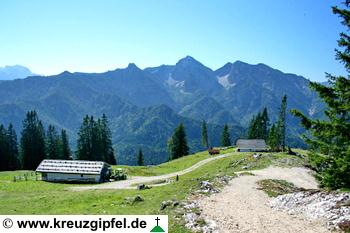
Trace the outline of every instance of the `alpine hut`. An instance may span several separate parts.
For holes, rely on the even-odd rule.
[[[268,150],[267,147],[265,140],[261,139],[238,139],[236,143],[237,151],[238,152],[264,152]]]
[[[98,183],[103,182],[108,180],[111,173],[111,169],[110,165],[104,162],[100,161],[93,161],[71,160],[60,160],[44,159],[39,165],[36,171],[42,173],[42,180],[46,181],[57,182],[65,182],[88,183]]]

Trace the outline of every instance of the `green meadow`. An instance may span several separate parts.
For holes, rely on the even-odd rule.
[[[22,171],[0,172],[0,214],[102,214],[169,214],[170,232],[188,232],[183,226],[181,218],[175,218],[177,212],[170,208],[160,212],[160,206],[162,201],[171,200],[185,200],[191,193],[199,188],[200,181],[205,180],[213,180],[215,177],[223,175],[234,175],[235,172],[242,170],[242,166],[249,165],[249,170],[261,169],[277,163],[287,158],[295,162],[294,166],[300,163],[302,165],[304,161],[298,157],[285,154],[286,153],[265,153],[270,155],[258,159],[251,157],[252,153],[243,153],[233,152],[233,147],[222,153],[232,153],[227,157],[212,161],[191,172],[181,176],[178,182],[173,182],[167,185],[156,187],[146,190],[102,190],[72,191],[68,188],[78,185],[76,184],[50,183],[38,180],[36,181],[34,176],[29,176],[27,180],[14,181],[14,176],[22,176],[32,171]],[[205,152],[201,152],[196,154],[187,156],[173,161],[156,166],[148,167],[138,167],[116,166],[126,169],[129,175],[136,176],[151,176],[165,174],[183,170],[202,160],[211,157]],[[140,195],[144,200],[143,202],[131,203],[127,200],[134,197]],[[247,159],[242,163],[236,165],[238,161],[242,161],[243,157]]]

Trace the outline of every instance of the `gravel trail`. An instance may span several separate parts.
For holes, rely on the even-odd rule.
[[[288,168],[270,167],[265,169],[255,171],[251,171],[256,176],[241,176],[232,180],[221,192],[199,200],[200,207],[203,210],[202,215],[206,220],[214,220],[218,228],[218,232],[223,233],[233,233],[237,232],[252,233],[293,233],[297,232],[310,233],[321,233],[330,232],[323,221],[307,220],[302,216],[295,215],[291,216],[284,212],[273,209],[266,205],[270,199],[262,190],[258,190],[256,182],[263,179],[282,179],[293,183],[297,186],[309,189],[313,189],[317,188],[317,183],[307,169],[301,168]]]
[[[178,175],[180,176],[193,171],[194,170],[212,161],[231,156],[236,154],[234,153],[228,153],[226,154],[211,157],[207,159],[200,161],[192,166],[181,171],[171,173],[163,175],[155,176],[144,177],[142,176],[136,176],[128,178],[128,180],[105,183],[101,184],[84,186],[78,186],[70,188],[70,190],[79,191],[89,190],[104,189],[134,189],[138,188],[134,185],[142,183],[147,183],[159,180],[165,180],[174,177]]]
[[[317,188],[317,182],[307,169],[303,168],[290,168],[270,167],[262,170],[250,171],[256,176],[242,176],[235,178],[219,193],[199,199],[199,204],[202,211],[202,216],[207,220],[214,220],[218,228],[217,232],[222,233],[276,233],[293,233],[297,232],[310,233],[330,233],[323,220],[307,220],[304,216],[298,215],[290,215],[284,212],[272,209],[267,204],[270,199],[262,190],[258,190],[256,182],[263,179],[279,179],[286,180],[293,183],[297,186],[309,189],[313,189]],[[230,153],[206,159],[199,162],[188,168],[181,171],[163,175],[147,177],[132,177],[127,180],[93,185],[72,187],[71,190],[78,191],[102,189],[136,189],[135,184],[144,183],[171,178],[177,175],[181,176],[194,170],[212,161],[234,155],[234,153]]]

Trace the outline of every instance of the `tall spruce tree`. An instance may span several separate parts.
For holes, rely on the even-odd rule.
[[[268,137],[269,119],[269,118],[266,106],[261,113],[260,111],[256,116],[254,115],[251,120],[248,127],[247,134],[247,135],[249,139],[265,139],[265,141]]]
[[[144,166],[144,158],[142,150],[143,149],[139,149],[137,157],[137,165],[140,166]]]
[[[0,171],[4,171],[9,170],[10,157],[8,141],[7,132],[5,128],[1,123],[0,126]]]
[[[247,131],[247,135],[249,139],[256,139],[257,137],[257,133],[256,124],[257,120],[255,115],[254,115],[249,123],[248,129]]]
[[[87,114],[83,119],[83,120],[82,124],[78,133],[77,145],[76,158],[79,160],[91,160],[93,159],[91,155],[91,148],[92,140],[91,142],[90,118]]]
[[[208,140],[207,124],[205,120],[202,121],[201,132],[201,141],[203,146],[207,148],[208,148],[209,145]]]
[[[221,145],[225,147],[228,146],[232,145],[231,144],[231,142],[229,130],[229,126],[226,124],[225,123],[223,130],[221,138]]]
[[[53,125],[49,125],[47,130],[46,137],[46,158],[51,159],[60,159],[60,144],[61,144],[59,136],[54,126]]]
[[[335,76],[327,74],[329,85],[325,86],[316,82],[311,82],[310,87],[317,92],[327,106],[325,112],[327,120],[315,119],[310,119],[301,112],[293,109],[292,113],[301,119],[302,124],[312,135],[312,137],[304,136],[306,142],[310,145],[311,149],[310,161],[312,165],[318,172],[321,185],[334,189],[345,187],[350,188],[350,105],[350,76]],[[338,42],[340,49],[336,49],[336,57],[345,67],[348,73],[350,72],[350,35],[346,33],[341,33]],[[341,9],[337,7],[333,7],[333,12],[342,18],[342,23],[346,28],[347,33],[350,29],[350,0],[344,2],[346,9]]]
[[[259,112],[256,117],[256,121],[254,125],[255,127],[256,139],[263,139],[263,123],[262,114],[263,113]]]
[[[10,123],[8,128],[7,131],[7,137],[9,148],[9,155],[10,159],[9,170],[13,170],[21,168],[20,167],[20,162],[19,157],[18,146],[17,135],[15,130],[12,124]]]
[[[274,123],[269,131],[269,133],[267,143],[270,147],[271,150],[274,151],[279,151],[279,137],[277,128],[275,124]]]
[[[99,119],[97,119],[97,123],[95,120],[93,116],[90,116],[88,129],[89,131],[90,140],[91,144],[90,145],[90,160],[96,161],[100,161],[100,160],[104,161],[105,158],[103,153],[102,150],[102,144],[100,134],[101,134],[100,130],[101,132],[100,124],[101,126],[101,120]]]
[[[277,126],[278,134],[277,132],[279,143],[279,144],[281,147],[282,151],[285,151],[286,137],[286,115],[287,101],[287,97],[285,94],[282,98],[278,121]]]
[[[23,168],[30,170],[35,170],[42,160],[46,158],[45,149],[45,135],[44,128],[42,124],[37,115],[36,111],[30,111],[26,114],[26,118],[23,121],[23,128],[21,134],[20,144],[22,161]]]
[[[61,159],[68,160],[72,159],[72,155],[71,150],[69,145],[69,141],[67,133],[64,129],[61,130],[60,143],[61,141],[60,148],[60,156],[59,156]]]
[[[111,130],[110,130],[107,116],[104,113],[102,116],[101,123],[100,138],[101,138],[103,155],[105,159],[103,160],[110,164],[115,165],[116,165],[116,161],[113,147],[112,142],[112,135]]]
[[[180,123],[178,127],[175,130],[171,138],[168,142],[168,147],[170,155],[170,159],[176,159],[189,154],[189,148],[187,144],[187,142],[185,130],[183,123]]]
[[[20,164],[18,156],[18,149],[17,138],[16,133],[11,123],[8,128],[9,129],[5,129],[5,128],[1,123],[0,125],[0,171],[4,171],[13,170],[20,168]]]
[[[98,119],[95,121],[93,116],[85,116],[79,132],[78,134],[77,149],[76,155],[77,159],[86,160],[93,160],[104,161],[110,164],[115,165],[116,161],[112,144],[112,139],[111,132],[108,125],[108,121],[107,117],[103,114],[102,119]]]
[[[269,129],[268,131],[270,125],[268,113],[267,108],[265,107],[262,112],[261,116],[262,134],[262,139],[268,139],[268,133]]]

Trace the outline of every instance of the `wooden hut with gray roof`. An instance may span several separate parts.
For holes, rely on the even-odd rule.
[[[89,183],[98,183],[103,182],[108,180],[111,172],[111,168],[109,164],[101,161],[93,161],[71,160],[60,160],[44,159],[39,165],[36,171],[42,173],[42,180],[46,181],[57,182],[66,182]]]
[[[238,139],[236,143],[237,151],[238,152],[264,152],[268,150],[265,140],[261,139]]]

